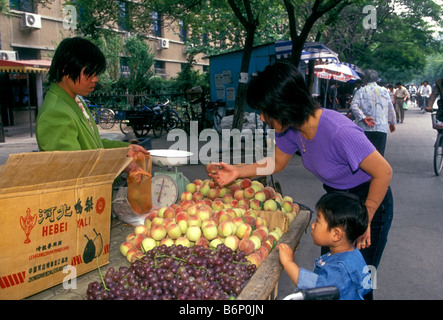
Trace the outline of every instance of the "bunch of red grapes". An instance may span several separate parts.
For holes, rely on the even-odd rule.
[[[161,245],[147,252],[143,258],[135,261],[128,267],[123,266],[116,270],[111,267],[102,278],[102,282],[95,281],[88,284],[87,296],[89,300],[219,300],[235,299],[239,295],[243,288],[256,270],[256,266],[248,262],[243,252],[234,252],[224,244],[220,244],[215,250],[198,245],[191,248],[180,245],[176,246]]]

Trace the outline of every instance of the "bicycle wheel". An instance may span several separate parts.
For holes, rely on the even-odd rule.
[[[441,174],[443,167],[443,133],[439,132],[437,136],[437,137],[434,148],[434,171],[437,176]]]
[[[142,137],[147,136],[150,130],[149,126],[141,125],[134,125],[133,127],[133,131],[136,137]]]
[[[221,124],[221,119],[222,119],[221,115],[217,112],[215,112],[214,115],[213,122],[214,124],[214,128],[220,135],[222,131]]]
[[[159,120],[155,120],[152,127],[153,127],[153,131],[154,137],[158,138],[161,137],[163,128],[163,124],[162,120],[158,119]]]
[[[120,123],[120,129],[122,133],[126,135],[127,134],[132,130],[132,129],[129,123],[129,120],[121,120]]]
[[[110,129],[114,126],[115,120],[115,114],[111,109],[105,108],[100,111],[98,119],[98,122],[101,128],[106,129]]]
[[[183,128],[187,134],[188,136],[190,133],[190,125],[191,119],[189,114],[187,113],[184,114]]]
[[[169,110],[166,115],[165,119],[164,120],[164,129],[168,132],[173,129],[175,128],[179,128],[180,127],[180,123],[182,122],[179,116],[175,111]]]

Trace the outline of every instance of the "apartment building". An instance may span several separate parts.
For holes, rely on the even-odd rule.
[[[9,13],[0,13],[0,60],[11,60],[15,61],[32,60],[36,62],[40,60],[50,61],[57,44],[64,38],[76,35],[76,31],[73,27],[77,16],[77,8],[66,5],[64,0],[50,1],[47,5],[34,4],[32,0],[9,0]],[[38,68],[22,73],[4,67],[0,69],[0,88],[1,120],[4,126],[13,126],[29,121],[28,113],[31,108],[33,120],[43,99],[43,87],[45,72],[45,65],[38,65]],[[162,23],[162,17],[153,11],[152,32],[144,34],[144,38],[155,55],[154,69],[156,74],[166,79],[176,76],[187,62],[184,43],[186,32],[178,23],[172,28],[169,23]],[[131,18],[124,16],[114,24],[116,26],[112,30],[123,37],[131,35],[125,30],[124,20]],[[204,59],[203,55],[198,55],[193,69],[203,72],[208,70],[209,60]],[[122,53],[120,69],[122,74],[129,72],[124,63],[124,57]],[[117,0],[123,9],[127,1]],[[125,11],[121,10],[123,16]]]

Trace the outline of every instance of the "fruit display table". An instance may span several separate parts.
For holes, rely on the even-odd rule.
[[[278,285],[278,281],[283,270],[283,268],[279,260],[279,254],[277,250],[272,250],[243,289],[239,296],[238,295],[237,300],[259,300],[274,299],[277,297]],[[308,208],[300,205],[300,211],[290,225],[288,231],[283,235],[279,241],[279,243],[286,243],[295,250],[297,247],[303,234],[306,230],[311,219],[312,211]]]

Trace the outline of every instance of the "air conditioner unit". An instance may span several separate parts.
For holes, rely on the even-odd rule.
[[[22,30],[27,29],[41,29],[41,16],[36,14],[27,13],[23,13],[21,17],[21,28]]]
[[[158,48],[161,49],[168,49],[169,47],[169,40],[167,39],[159,39]]]
[[[17,51],[12,51],[0,50],[0,60],[8,60],[13,61],[17,60]]]

